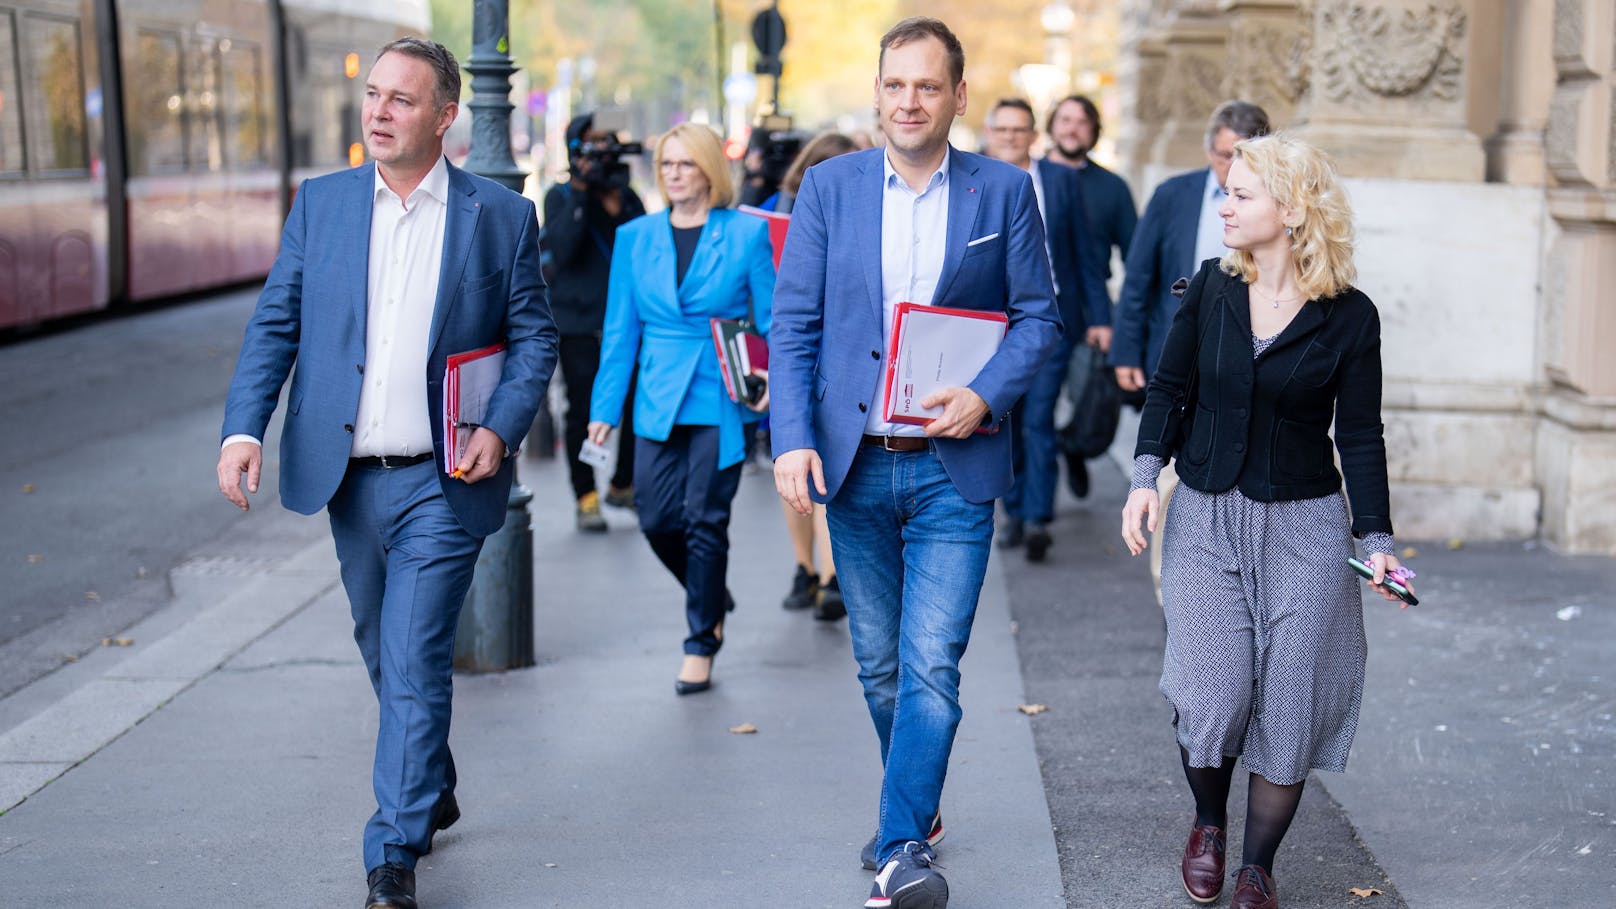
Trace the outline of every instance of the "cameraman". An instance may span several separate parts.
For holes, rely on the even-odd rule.
[[[599,364],[611,258],[617,227],[646,213],[642,201],[629,186],[628,165],[619,159],[630,149],[619,145],[614,135],[593,128],[593,113],[571,119],[565,133],[569,159],[569,182],[555,184],[545,195],[542,243],[552,314],[560,334],[559,363],[568,398],[564,435],[576,508],[576,527],[583,532],[604,532],[609,528],[601,514],[593,468],[578,459],[589,419],[591,390]],[[615,469],[605,498],[607,505],[633,507],[633,445],[620,443]],[[619,439],[632,439],[631,409],[634,393],[630,390]]]

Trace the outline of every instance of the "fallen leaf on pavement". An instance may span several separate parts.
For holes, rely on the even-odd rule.
[[[1038,704],[1022,704],[1017,709],[1021,712],[1029,716],[1034,716],[1047,711],[1049,709],[1046,705]]]
[[[100,596],[98,592],[93,590],[91,591],[86,591],[85,598],[88,601],[100,601]]]
[[[729,732],[735,734],[754,734],[758,732],[757,727],[750,723],[743,723],[743,724],[729,728]]]
[[[1401,555],[1401,559],[1408,559],[1416,557],[1419,555],[1419,551],[1416,547],[1408,546],[1403,549]]]
[[[71,663],[75,663],[79,661],[80,657],[73,655],[64,655],[62,659],[64,662]]]
[[[41,563],[45,560],[45,556],[42,554],[29,554],[26,561],[30,564],[37,564]]]
[[[1373,896],[1382,894],[1381,890],[1373,888],[1363,888],[1353,887],[1348,890],[1353,894],[1361,898],[1367,898]]]
[[[1453,537],[1448,540],[1446,545],[1449,550],[1458,550],[1464,548],[1464,540],[1457,537]]]
[[[22,490],[24,494],[31,494],[35,492],[36,488],[35,484],[29,483],[23,485]]]
[[[127,647],[133,645],[134,640],[130,638],[104,638],[101,642],[101,646],[106,647]]]

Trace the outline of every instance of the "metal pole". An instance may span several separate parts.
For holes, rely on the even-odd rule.
[[[716,99],[719,114],[717,122],[727,130],[727,100],[724,92],[725,44],[721,0],[714,0],[713,5],[715,32],[715,85],[717,90]]]
[[[532,493],[517,481],[510,492],[506,522],[500,530],[485,540],[458,624],[454,660],[455,668],[473,671],[500,671],[534,665],[531,520],[528,508]],[[510,140],[510,76],[517,71],[509,54],[507,0],[474,0],[473,49],[464,67],[472,76],[472,141],[465,169],[498,182],[520,193],[527,175],[515,165]]]

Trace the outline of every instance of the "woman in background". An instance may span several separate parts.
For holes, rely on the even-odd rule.
[[[1333,167],[1320,150],[1285,136],[1266,136],[1237,143],[1221,214],[1229,257],[1204,262],[1175,317],[1142,412],[1131,492],[1123,512],[1122,535],[1134,556],[1146,549],[1141,520],[1154,532],[1160,507],[1154,480],[1167,458],[1174,457],[1180,479],[1163,537],[1162,597],[1168,632],[1160,689],[1173,707],[1181,760],[1195,800],[1195,819],[1181,863],[1184,888],[1198,903],[1214,902],[1223,889],[1227,801],[1237,757],[1248,772],[1248,806],[1232,909],[1278,909],[1272,864],[1312,769],[1344,771],[1361,701],[1366,651],[1360,592],[1347,562],[1359,538],[1374,568],[1373,589],[1391,600],[1385,577],[1411,578],[1394,556],[1381,414],[1380,328],[1377,310],[1353,282],[1351,211]],[[1337,473],[1330,450],[1331,424],[1343,471]],[[1351,504],[1341,494],[1343,472]]]
[[[739,483],[747,426],[758,414],[729,398],[721,377],[709,320],[750,318],[767,334],[775,275],[765,222],[729,210],[735,191],[717,134],[705,126],[685,122],[662,135],[654,149],[657,184],[668,208],[620,226],[612,256],[600,369],[592,390],[589,438],[604,445],[621,414],[631,375],[638,377],[632,415],[635,435],[635,489],[641,529],[658,558],[684,587],[688,633],[675,692],[685,695],[709,689],[713,660],[722,643],[722,619],[733,605],[726,588],[730,507]]]
[[[816,504],[811,515],[800,515],[782,499],[781,506],[792,544],[796,565],[790,588],[781,605],[788,610],[814,609],[815,618],[824,621],[834,621],[846,616],[846,611],[837,580],[824,508]],[[807,168],[833,157],[858,150],[859,146],[850,138],[838,132],[828,131],[815,136],[798,154],[784,176],[780,191],[759,207],[789,215]],[[816,554],[823,556],[823,570],[816,563]]]

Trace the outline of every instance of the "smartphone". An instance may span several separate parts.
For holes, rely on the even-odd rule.
[[[1400,583],[1388,577],[1384,580],[1383,584],[1399,598],[1409,605],[1418,605],[1419,601],[1415,595]],[[1367,581],[1372,579],[1374,575],[1374,568],[1355,558],[1349,557],[1347,561],[1350,567]]]

